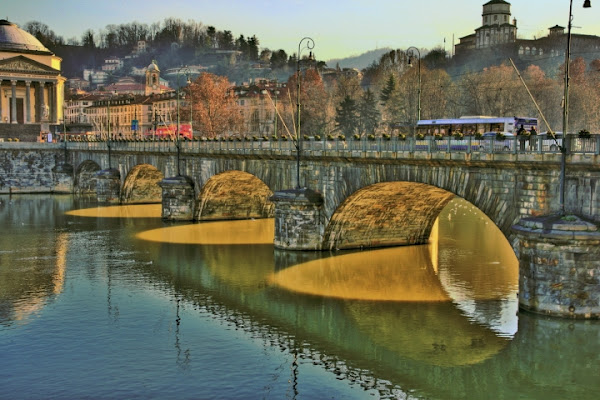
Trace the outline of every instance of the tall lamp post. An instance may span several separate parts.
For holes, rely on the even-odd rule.
[[[407,49],[407,53],[412,50],[417,52],[418,58],[418,97],[417,102],[418,100],[417,107],[417,123],[421,118],[421,55],[419,49],[413,46],[412,46]],[[411,59],[412,55],[410,55],[408,62],[410,66],[411,64]]]
[[[179,78],[182,71],[188,76],[188,84],[189,82],[189,77],[190,71],[187,66],[183,66],[177,69],[177,98],[176,107],[177,115],[176,138],[177,162],[177,176],[180,176],[180,147],[181,149],[180,140],[180,108],[179,104],[180,100],[180,87]]]
[[[305,37],[298,43],[297,64],[297,127],[296,132],[297,138],[296,142],[297,152],[297,189],[300,189],[300,160],[302,148],[301,123],[300,94],[301,84],[300,67],[301,55],[301,51],[304,49],[312,50],[314,47],[314,40],[309,37]],[[312,51],[309,54],[309,60],[312,60]],[[302,48],[302,43],[306,41],[306,47]]]
[[[109,169],[112,169],[111,158],[111,127],[110,106],[110,100],[107,100],[107,130],[108,128],[107,134],[107,138],[108,158],[108,163]]]
[[[278,123],[278,112],[277,103],[279,92],[277,84],[276,82],[276,87],[274,93],[275,97],[274,106],[275,110],[274,119],[274,133],[275,137],[277,137]]]
[[[563,139],[560,147],[561,153],[560,188],[559,187],[560,193],[559,197],[560,205],[560,215],[565,215],[565,191],[566,169],[566,161],[567,149],[566,145],[567,141],[568,123],[568,116],[569,84],[570,78],[569,74],[570,64],[571,38],[571,33],[573,16],[572,15],[573,0],[570,0],[569,16],[567,32],[567,42],[565,60],[564,92],[563,109]],[[583,8],[591,8],[591,0],[584,0]]]

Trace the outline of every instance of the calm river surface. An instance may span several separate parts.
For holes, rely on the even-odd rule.
[[[161,222],[159,205],[103,207],[67,196],[20,195],[0,198],[0,399],[368,399],[372,398],[447,399],[597,399],[600,392],[600,325],[596,322],[558,320],[517,312],[518,264],[509,244],[486,217],[463,200],[453,200],[440,216],[429,245],[364,251],[316,254],[273,251],[273,220],[172,224]]]

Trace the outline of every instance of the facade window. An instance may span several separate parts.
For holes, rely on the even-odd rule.
[[[496,15],[494,15],[494,21],[497,21],[498,20],[498,16]]]

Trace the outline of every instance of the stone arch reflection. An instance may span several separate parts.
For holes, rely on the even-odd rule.
[[[408,302],[447,302],[451,300],[438,279],[432,256],[434,246],[423,245],[419,246],[409,246],[350,253],[314,260],[282,270],[272,275],[270,282],[291,291],[313,295],[351,300]]]
[[[457,197],[440,213],[438,222],[439,232],[439,255],[438,259],[439,269],[438,277],[444,289],[463,312],[474,320],[491,327],[498,332],[510,336],[516,332],[516,321],[514,317],[518,309],[517,298],[519,274],[518,262],[514,250],[505,236],[489,217],[468,201]],[[497,321],[490,321],[482,315],[496,315]]]

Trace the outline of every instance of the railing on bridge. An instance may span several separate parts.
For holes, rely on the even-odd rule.
[[[484,138],[466,137],[462,139],[447,137],[441,139],[430,137],[419,139],[410,137],[403,140],[396,137],[357,140],[353,139],[315,140],[311,138],[302,141],[302,155],[307,156],[321,156],[336,153],[348,157],[368,157],[372,156],[396,158],[397,153],[444,153],[519,154],[560,154],[561,138],[556,141],[547,135],[538,135],[525,138],[513,137],[503,140],[492,138]],[[264,154],[293,155],[297,153],[294,141],[281,139],[277,140],[260,138],[247,140],[235,138],[224,140],[183,140],[179,141],[181,153],[190,154],[219,154],[223,153],[234,154]],[[119,139],[110,141],[81,138],[68,138],[67,142],[53,143],[36,143],[35,148],[49,146],[70,149],[100,151],[107,150],[108,146],[117,151],[152,152],[177,152],[177,142],[169,139],[146,140],[142,139]],[[590,138],[580,138],[573,135],[566,138],[565,143],[568,154],[579,154],[600,155],[600,135],[594,135]],[[24,148],[35,143],[12,142],[14,143],[2,143],[2,147],[10,146]]]

